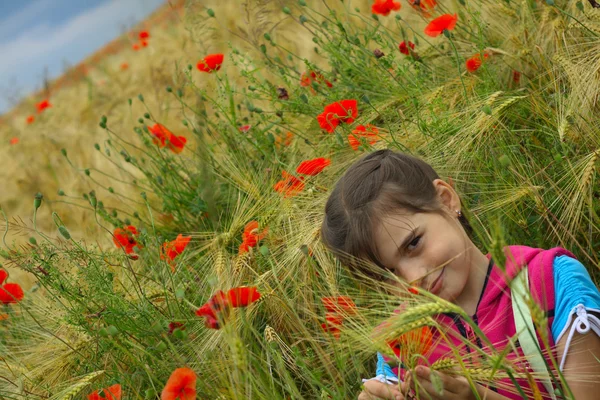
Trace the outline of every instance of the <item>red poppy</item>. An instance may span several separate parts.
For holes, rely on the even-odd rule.
[[[36,105],[37,111],[39,113],[52,106],[48,100],[43,100]]]
[[[3,269],[0,269],[0,285],[4,283],[4,282],[8,277],[8,272]]]
[[[187,139],[183,136],[177,136],[170,132],[166,127],[159,123],[147,128],[153,136],[153,143],[157,145],[162,148],[162,147],[166,146],[175,153],[181,153],[187,141]]]
[[[124,248],[126,253],[129,254],[133,253],[133,247],[143,248],[143,246],[135,240],[134,235],[138,235],[137,229],[133,226],[127,226],[124,228],[116,228],[113,234],[113,241],[118,248]]]
[[[139,39],[148,39],[150,36],[148,32],[149,31],[141,31],[139,34]]]
[[[186,367],[178,368],[173,371],[166,384],[161,394],[161,400],[196,400],[196,375],[194,371]]]
[[[171,266],[173,273],[175,268],[172,262],[173,262],[176,257],[184,251],[191,239],[191,236],[185,237],[180,233],[175,240],[168,242],[163,243],[161,250],[160,258],[164,260],[168,259]]]
[[[230,312],[230,307],[227,296],[223,291],[219,290],[209,299],[209,301],[200,307],[195,313],[201,317],[205,317],[205,327],[212,329],[220,329],[222,321],[225,321]]]
[[[335,338],[339,339],[341,331],[340,328],[343,322],[343,317],[335,313],[326,313],[325,318],[326,322],[321,324],[322,329],[326,332],[332,333]]]
[[[349,143],[353,150],[357,150],[361,143],[359,138],[363,138],[367,139],[368,143],[372,145],[380,140],[378,128],[372,125],[368,124],[366,126],[362,125],[357,126],[352,132],[352,133],[348,135],[348,139]]]
[[[409,41],[408,44],[404,41],[402,41],[399,45],[399,50],[402,54],[409,55],[410,53],[409,46],[411,50],[415,48],[415,44]]]
[[[519,83],[521,77],[521,73],[519,71],[513,70],[512,74],[512,78],[514,83]]]
[[[138,51],[140,48],[141,47],[137,44],[133,44],[132,47],[134,51]]]
[[[148,127],[148,129],[154,137],[152,142],[160,147],[164,147],[172,134],[168,129],[161,124],[157,123],[151,127]]]
[[[401,3],[396,2],[393,0],[375,0],[372,6],[371,10],[373,14],[377,14],[385,16],[389,15],[391,11],[398,11],[401,7]]]
[[[322,74],[314,71],[307,72],[302,73],[300,81],[300,85],[306,87],[310,87],[312,93],[316,95],[316,92],[312,86],[312,82],[325,83],[329,87],[333,87],[332,83],[325,79]]]
[[[169,330],[168,334],[171,335],[175,329],[179,329],[184,330],[184,324],[180,322],[170,322],[169,325]]]
[[[251,126],[252,125],[243,125],[245,126],[241,126],[239,129],[240,132],[248,132],[250,130]]]
[[[342,312],[349,315],[354,315],[356,312],[356,305],[350,297],[346,296],[338,296],[336,297],[323,297],[321,300],[327,312],[332,313],[338,313]]]
[[[331,164],[331,160],[327,158],[319,157],[321,158],[317,158],[301,162],[299,166],[297,167],[296,172],[299,174],[307,175],[311,176],[315,176],[321,172],[326,167]]]
[[[216,71],[220,70],[222,62],[223,64],[224,55],[220,53],[212,54],[207,56],[202,60],[198,62],[197,67],[199,71],[211,73],[212,71]]]
[[[251,247],[255,247],[257,245],[258,241],[265,237],[268,231],[268,228],[265,228],[261,233],[257,233],[258,229],[258,221],[250,221],[245,227],[244,231],[242,235],[243,241],[239,248],[239,254],[242,254],[248,251]]]
[[[35,119],[36,118],[32,115],[31,115],[26,118],[26,123],[29,124],[33,123]]]
[[[229,303],[232,307],[246,307],[259,299],[261,296],[256,287],[247,287],[238,287],[230,289],[227,294],[228,299]]]
[[[172,133],[166,146],[173,152],[177,154],[181,153],[187,142],[187,140],[185,136],[177,136],[173,134]]]
[[[144,40],[143,40],[140,42],[142,47],[146,47],[148,46],[148,42]]]
[[[19,139],[18,137],[14,137],[10,139],[10,144],[13,145],[17,144],[19,143]]]
[[[7,283],[0,287],[0,302],[6,305],[7,304],[16,303],[22,300],[24,296],[23,290],[19,284],[15,283]]]
[[[448,14],[445,14],[431,21],[426,27],[424,31],[425,34],[431,37],[436,37],[441,34],[445,30],[453,30],[457,22],[457,14],[452,15]]]
[[[344,122],[348,124],[353,123],[358,114],[357,105],[357,100],[352,99],[348,99],[326,105],[323,112],[316,117],[320,126],[331,134],[339,124],[340,122]]]
[[[122,393],[122,389],[120,384],[114,384],[108,388],[102,389],[103,393],[103,396],[100,396],[99,392],[95,391],[91,394],[87,396],[89,400],[121,400]]]
[[[433,335],[430,328],[428,326],[424,326],[413,330],[402,335],[397,339],[387,342],[394,352],[396,356],[404,360],[415,354],[425,355],[431,348],[433,340]]]
[[[284,137],[280,135],[276,136],[275,139],[275,143],[276,147],[280,148],[282,146],[289,146],[291,143],[294,136],[291,132],[287,132]]]
[[[472,73],[478,70],[482,64],[482,60],[480,54],[478,53],[466,60],[466,67],[467,71]],[[484,53],[484,59],[486,59],[490,56],[486,53]]]
[[[125,70],[128,69],[129,66],[128,63],[122,63],[120,66],[121,70]]]
[[[230,289],[226,295],[223,291],[219,290],[210,298],[208,302],[203,305],[196,311],[196,315],[206,318],[205,323],[205,327],[213,329],[221,329],[221,323],[226,322],[232,307],[246,307],[259,299],[261,295],[255,287],[237,287]]]
[[[283,180],[278,181],[274,186],[274,190],[278,192],[283,193],[285,198],[294,196],[300,192],[304,189],[305,184],[303,183],[304,177],[300,177],[299,179],[292,175],[288,173],[284,170],[282,173]]]
[[[436,0],[408,0],[408,1],[412,8],[413,8],[418,11],[422,12],[423,16],[427,18],[431,16],[430,15],[429,11],[433,10],[437,4]]]

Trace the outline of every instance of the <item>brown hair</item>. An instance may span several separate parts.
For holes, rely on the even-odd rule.
[[[434,213],[447,217],[433,184],[433,180],[440,178],[434,169],[426,162],[416,157],[400,152],[384,149],[370,153],[352,164],[336,184],[327,201],[325,208],[325,213],[321,228],[321,238],[326,247],[345,265],[354,273],[361,273],[377,279],[382,278],[360,262],[360,259],[366,259],[385,269],[379,259],[375,245],[373,230],[381,219],[393,211],[401,209],[411,212]],[[458,219],[469,237],[473,231],[464,214]]]

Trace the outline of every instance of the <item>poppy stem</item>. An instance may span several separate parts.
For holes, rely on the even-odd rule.
[[[457,49],[453,41],[450,36],[451,35],[446,36],[448,37],[450,44],[451,44],[456,56],[457,67],[461,84],[463,88],[466,103],[469,105],[469,101],[467,92],[462,75],[460,68],[460,60]]]

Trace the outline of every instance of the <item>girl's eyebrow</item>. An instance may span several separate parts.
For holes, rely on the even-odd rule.
[[[416,235],[416,232],[419,227],[418,226],[414,228],[411,231],[403,241],[400,246],[398,246],[397,250],[397,254],[398,254],[413,240]]]

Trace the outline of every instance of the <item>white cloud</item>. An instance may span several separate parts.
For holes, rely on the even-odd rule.
[[[9,75],[18,67],[23,64],[38,61],[49,54],[74,42],[86,38],[93,43],[96,35],[106,36],[106,31],[112,32],[112,37],[119,35],[118,26],[124,22],[123,18],[133,16],[139,8],[140,3],[129,1],[112,0],[107,2],[74,17],[61,26],[53,27],[46,25],[38,25],[28,30],[8,43],[0,44],[0,52],[3,56],[3,61],[0,65],[0,75]],[[95,48],[89,48],[89,53],[93,52]],[[110,37],[102,41],[110,40]]]
[[[12,39],[0,43],[0,52],[2,59],[0,66],[0,87],[7,85],[14,77],[18,84],[23,86],[20,90],[31,91],[40,81],[44,66],[49,66],[50,76],[57,76],[61,71],[62,61],[68,61],[72,66],[120,34],[123,25],[131,25],[131,21],[140,21],[165,0],[108,0],[75,16],[58,26],[52,26],[45,22],[39,22],[44,12],[59,0],[39,0],[17,13],[13,14],[0,22],[9,28],[0,27],[0,32],[20,24],[27,24],[28,28]],[[0,115],[8,105],[0,95]]]
[[[23,27],[28,26],[51,8],[56,1],[54,0],[39,0],[29,4],[24,8],[8,16],[0,21],[0,39],[2,39],[10,36]]]

